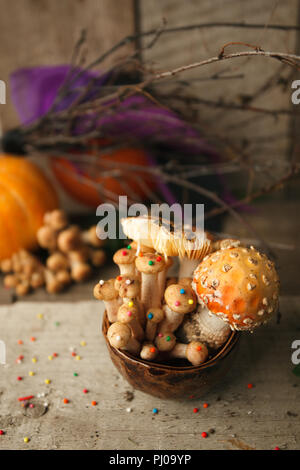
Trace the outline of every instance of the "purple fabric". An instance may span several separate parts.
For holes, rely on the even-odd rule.
[[[109,109],[103,112],[97,123],[97,127],[101,128],[102,135],[113,138],[117,136],[127,141],[128,137],[138,141],[155,143],[171,152],[177,150],[187,155],[205,155],[211,157],[213,162],[217,162],[221,159],[219,153],[205,141],[193,127],[182,120],[178,115],[171,111],[158,106],[142,95],[136,95],[126,99],[118,105],[118,113],[112,113]],[[12,99],[21,121],[25,125],[30,124],[47,112],[53,104],[60,88],[63,84],[70,69],[70,65],[59,65],[19,69],[12,74],[10,78],[12,94]],[[102,86],[108,78],[108,74],[100,75],[95,72],[88,71],[79,74],[72,83],[72,93],[57,106],[56,110],[64,109],[70,106],[79,93],[79,88],[94,80],[93,86],[87,99],[91,99],[93,91]],[[76,134],[84,132],[91,122],[95,125],[93,119],[89,120],[84,117],[78,120],[74,130]],[[159,182],[160,189],[169,204],[175,203],[175,198],[166,184]],[[234,198],[226,188],[223,176],[219,175],[220,180],[224,186],[224,196],[228,202],[235,202]],[[155,159],[153,155],[149,156],[149,164],[155,165]],[[77,68],[74,73],[80,72]]]

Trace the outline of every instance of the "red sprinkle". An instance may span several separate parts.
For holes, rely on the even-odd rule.
[[[30,408],[34,408],[35,405],[34,404],[30,404],[29,407]]]
[[[201,346],[197,346],[196,350],[199,351],[203,350],[202,349],[202,347]]]
[[[151,347],[150,350],[151,353],[155,353],[156,352],[156,348],[155,347]]]
[[[19,381],[21,381],[23,378],[20,376],[18,376],[17,379]]]
[[[252,389],[253,388],[253,384],[252,383],[248,383],[248,386],[247,384],[248,389]]]
[[[77,356],[77,353],[73,351],[72,353],[71,353],[73,357]]]
[[[19,396],[18,401],[26,401],[31,399],[35,397],[32,395],[24,397],[20,397]]]
[[[204,403],[203,406],[203,408],[208,408],[209,404],[208,406],[208,403]]]
[[[123,251],[122,254],[124,256],[126,256],[128,254],[127,251]]]
[[[97,402],[95,401],[93,401],[91,402],[92,406],[96,406],[97,404]]]
[[[201,434],[203,438],[207,438],[208,436],[209,435],[205,432],[201,432],[203,433]]]
[[[175,306],[179,306],[180,304],[180,302],[179,301],[175,301]]]
[[[160,262],[162,259],[159,255],[156,259],[157,262]]]
[[[83,393],[86,393],[84,394],[88,393],[88,389],[83,389]]]
[[[117,280],[120,281],[122,280],[122,276],[117,276]]]
[[[194,408],[193,411],[194,413],[198,413],[199,409],[198,408]]]
[[[58,357],[58,354],[57,353],[53,353],[53,357]]]
[[[273,449],[275,450],[279,450],[281,449],[277,446]]]
[[[0,430],[0,435],[4,435],[6,433],[2,430]]]
[[[68,404],[69,402],[70,401],[66,398],[64,398],[63,402],[65,403],[63,404]]]

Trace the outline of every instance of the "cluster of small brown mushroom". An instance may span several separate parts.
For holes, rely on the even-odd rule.
[[[209,241],[210,250],[205,249],[206,255],[197,260],[197,269],[187,277],[167,278],[168,270],[174,262],[174,251],[171,257],[165,251],[157,252],[155,246],[157,239],[145,238],[145,230],[135,230],[136,239],[125,248],[117,251],[112,259],[119,266],[120,274],[114,279],[99,281],[93,290],[95,298],[104,302],[110,325],[107,332],[107,337],[112,347],[126,351],[147,361],[165,361],[176,358],[185,358],[194,366],[198,366],[226,342],[232,330],[250,330],[267,321],[278,305],[278,277],[273,263],[253,247],[249,248],[241,246],[238,240]],[[142,240],[148,242],[145,246]]]
[[[104,242],[97,237],[95,225],[83,232],[78,226],[70,225],[65,212],[61,210],[55,210],[44,215],[44,225],[37,231],[37,238],[39,246],[48,251],[48,255],[45,266],[38,257],[25,250],[18,251],[9,259],[3,260],[0,264],[1,271],[5,274],[4,281],[4,286],[8,288],[14,288],[17,295],[22,296],[27,294],[32,290],[45,286],[47,293],[57,293],[63,290],[73,282],[83,282],[91,276],[93,268],[102,266],[106,260],[106,254],[102,247]]]

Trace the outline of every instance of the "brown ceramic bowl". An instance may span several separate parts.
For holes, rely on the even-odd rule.
[[[186,361],[179,363],[165,364],[145,361],[130,354],[124,351],[118,350],[111,346],[107,338],[107,331],[109,327],[109,322],[105,311],[103,319],[102,330],[111,359],[113,363],[121,374],[129,383],[134,388],[148,394],[165,399],[181,399],[198,398],[203,395],[215,384],[220,381],[230,368],[237,349],[240,333],[236,332],[232,332],[226,343],[223,346],[215,355],[206,362],[197,367],[188,365]]]

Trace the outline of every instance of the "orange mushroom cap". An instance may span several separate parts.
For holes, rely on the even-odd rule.
[[[217,251],[205,257],[194,273],[193,282],[193,287],[201,304],[206,306],[210,312],[217,315],[230,325],[232,329],[241,330],[251,330],[262,323],[266,322],[278,307],[279,279],[273,263],[265,255],[260,253],[253,247],[249,248],[241,247],[232,247]]]

